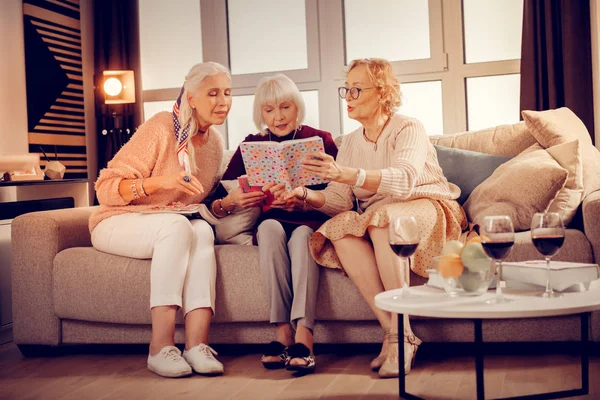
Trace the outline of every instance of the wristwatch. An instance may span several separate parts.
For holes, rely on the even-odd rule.
[[[357,187],[361,187],[364,185],[366,177],[366,172],[364,169],[360,168],[359,167],[357,177],[354,186]]]

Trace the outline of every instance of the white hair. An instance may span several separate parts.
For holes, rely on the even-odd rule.
[[[213,62],[205,62],[194,65],[190,70],[185,79],[184,85],[184,91],[181,97],[181,102],[179,108],[179,122],[181,127],[179,136],[188,125],[189,127],[189,132],[187,149],[189,154],[191,171],[195,172],[197,167],[195,163],[194,150],[192,143],[192,139],[197,133],[199,124],[191,107],[188,101],[188,94],[195,95],[199,88],[203,80],[207,77],[222,73],[227,75],[231,79],[230,71],[221,64]]]
[[[262,114],[262,108],[267,104],[271,104],[276,105],[285,101],[291,101],[297,106],[297,113],[296,128],[304,121],[305,115],[305,104],[302,95],[294,82],[288,76],[281,74],[271,76],[267,77],[260,80],[256,88],[253,109],[254,123],[258,130],[262,132],[266,130],[266,124],[263,119]]]

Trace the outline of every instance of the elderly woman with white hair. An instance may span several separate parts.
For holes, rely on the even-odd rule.
[[[193,370],[201,374],[223,374],[223,365],[213,356],[217,354],[208,344],[208,334],[215,303],[216,264],[212,226],[202,219],[188,220],[184,215],[164,213],[144,213],[158,206],[165,206],[173,202],[198,203],[207,201],[207,196],[219,182],[219,172],[223,155],[223,143],[220,133],[211,125],[220,125],[225,121],[231,106],[231,79],[228,70],[220,64],[209,62],[195,65],[189,72],[172,112],[160,112],[144,123],[101,172],[95,186],[100,206],[90,219],[92,245],[100,251],[130,258],[151,259],[150,284],[150,299],[152,334],[147,363],[148,369],[163,377],[178,377],[191,375]],[[173,345],[177,310],[182,307],[185,318],[185,350],[183,354]],[[222,213],[216,200],[209,204],[215,214]]]
[[[256,237],[258,243],[261,272],[270,305],[270,322],[277,325],[277,339],[269,344],[261,360],[266,369],[284,368],[305,373],[314,372],[315,360],[313,353],[313,332],[315,316],[316,296],[319,279],[319,268],[310,256],[308,242],[312,234],[329,217],[307,206],[303,199],[295,199],[290,202],[275,202],[260,216]],[[305,105],[301,94],[294,82],[285,75],[280,74],[262,79],[256,89],[254,103],[254,123],[261,133],[248,135],[243,142],[262,141],[280,142],[317,136],[323,139],[325,152],[333,157],[337,156],[337,148],[330,133],[301,124],[305,116]],[[243,208],[259,206],[264,197],[248,197],[254,193],[243,194],[239,187],[222,200],[223,207],[230,210],[237,206]],[[223,178],[227,180],[235,179],[246,172],[239,147],[233,156]],[[274,183],[263,187],[263,192],[273,188]],[[325,188],[320,185],[314,185],[315,190]]]

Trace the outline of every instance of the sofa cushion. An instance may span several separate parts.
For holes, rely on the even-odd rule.
[[[219,224],[214,226],[215,232],[216,243],[221,244],[228,244],[251,245],[253,240],[253,235],[257,221],[261,214],[261,209],[257,207],[243,209],[237,207],[232,213],[227,216],[219,219]],[[228,193],[240,187],[237,179],[235,180],[223,180],[221,183]]]
[[[513,157],[517,155],[532,145],[536,143],[536,139],[532,136],[524,122],[520,122],[512,125],[501,125],[491,128],[475,131],[468,131],[459,133],[444,135],[430,137],[430,141],[434,144],[447,147],[456,148],[490,154]]]
[[[523,153],[498,167],[494,173],[473,191],[464,206],[466,212],[470,221],[480,225],[486,215],[507,215],[511,218],[516,231],[529,230],[533,213],[545,211],[560,191],[564,187],[568,177],[568,171],[560,166],[558,162],[545,149],[540,149]]]
[[[151,322],[150,307],[150,261],[127,258],[100,252],[91,247],[67,249],[58,253],[54,261],[53,278],[53,294],[55,314],[60,318],[86,321],[128,324],[147,324]],[[269,314],[268,300],[261,281],[257,246],[226,245],[215,247],[218,264],[215,315],[214,322],[268,322]],[[322,268],[317,303],[317,320],[375,320],[375,316],[349,279],[336,270]],[[183,323],[182,316],[178,312],[178,323]]]
[[[503,156],[499,156],[466,150],[446,147],[438,145],[434,145],[436,151],[439,164],[449,182],[456,184],[461,190],[461,195],[457,200],[462,206],[475,188],[491,175],[497,167],[511,159],[511,157]]]
[[[568,171],[568,177],[565,185],[548,207],[548,212],[558,212],[562,217],[564,225],[568,225],[571,222],[583,198],[583,172],[582,159],[580,150],[579,139],[574,141],[548,148],[547,151],[560,165]],[[540,144],[535,146],[541,148]]]
[[[540,111],[522,111],[522,115],[531,133],[543,148],[547,148],[579,139],[583,163],[583,181],[584,189],[583,196],[584,198],[590,193],[600,189],[600,152],[596,149],[592,143],[590,134],[583,123],[570,109],[565,107],[554,110]]]

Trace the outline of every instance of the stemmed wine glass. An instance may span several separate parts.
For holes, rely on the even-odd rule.
[[[486,254],[496,262],[496,294],[495,298],[488,300],[487,304],[499,304],[511,302],[512,300],[505,298],[502,290],[506,283],[502,279],[502,261],[509,255],[514,244],[514,228],[511,220],[509,216],[488,216],[484,218],[481,228],[481,243]]]
[[[562,295],[554,292],[550,286],[550,261],[552,257],[558,253],[564,242],[564,227],[561,216],[555,212],[548,212],[544,213],[538,213],[534,214],[531,225],[531,237],[534,245],[539,253],[545,257],[547,274],[545,292],[540,296],[544,298],[552,298],[561,297]]]
[[[410,258],[417,249],[419,242],[419,231],[416,219],[412,216],[396,216],[391,219],[388,230],[388,237],[390,246],[394,253],[400,257],[400,266],[396,274],[397,283],[399,287],[401,280],[403,280],[402,293],[401,297],[405,298],[413,296],[418,297],[410,294],[407,281],[410,270]]]

